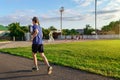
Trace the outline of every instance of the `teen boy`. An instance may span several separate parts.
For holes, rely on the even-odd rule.
[[[34,64],[35,66],[31,69],[34,71],[38,71],[39,70],[38,65],[37,59],[36,55],[38,55],[35,53],[39,52],[40,54],[40,55],[44,61],[48,68],[48,74],[51,74],[52,72],[52,68],[49,63],[45,55],[44,54],[43,42],[42,37],[43,37],[42,28],[40,27],[39,20],[37,17],[33,17],[32,22],[33,23],[32,30],[33,28],[32,37],[32,51]]]

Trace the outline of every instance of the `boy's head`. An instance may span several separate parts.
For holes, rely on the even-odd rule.
[[[39,19],[37,17],[33,17],[32,20],[33,24],[39,24]]]

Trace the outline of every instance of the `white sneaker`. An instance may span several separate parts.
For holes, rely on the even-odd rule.
[[[51,65],[49,68],[48,66],[48,74],[51,74],[53,69]]]

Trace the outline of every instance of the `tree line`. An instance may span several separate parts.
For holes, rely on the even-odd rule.
[[[7,27],[10,32],[9,36],[10,36],[12,40],[14,37],[19,40],[24,40],[25,33],[29,32],[29,27],[27,26],[21,26],[20,23],[16,22],[17,23],[12,23],[7,26]],[[50,27],[46,29],[42,27],[42,29],[44,37],[42,38],[46,39],[49,39],[49,35],[50,31],[56,31],[57,30],[54,26],[50,26]],[[75,35],[80,34],[74,29],[63,29],[62,32],[63,35]]]
[[[113,21],[111,22],[107,25],[103,26],[102,29],[104,31],[108,31],[113,30],[117,27],[119,27],[120,23],[120,21]]]
[[[9,37],[10,35],[11,39],[14,37],[18,38],[19,39],[24,39],[25,33],[29,32],[29,30],[28,26],[21,26],[20,23],[16,22],[14,23],[12,23],[7,26],[7,27],[10,32]],[[101,30],[102,31],[107,31],[105,32],[110,31],[114,31],[119,32],[120,24],[120,20],[116,21],[113,21],[109,23],[109,24],[102,27]],[[62,34],[66,36],[69,35],[80,35],[80,33],[75,30],[77,29],[62,29]],[[42,28],[44,37],[44,39],[48,39],[49,37],[50,30],[51,31],[56,31],[57,29],[53,26],[48,27],[50,28]],[[88,23],[85,28],[83,28],[84,33],[82,34],[87,35],[92,35],[92,32],[95,32],[95,30],[92,26],[91,27]]]

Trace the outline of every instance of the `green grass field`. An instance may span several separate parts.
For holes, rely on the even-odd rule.
[[[120,78],[120,40],[96,40],[98,41],[93,41],[75,42],[71,43],[57,44],[49,44],[45,45],[45,53],[48,58],[50,62],[60,65],[68,66],[74,68],[87,71],[107,76],[118,78]],[[18,48],[6,49],[2,49],[0,50],[1,52],[5,52],[16,55],[23,56],[28,58],[32,58],[31,51],[31,47],[26,47],[24,48]],[[41,60],[40,56],[39,59],[40,60]]]

